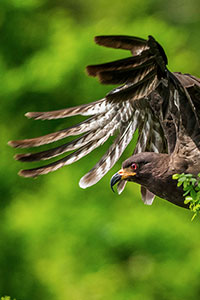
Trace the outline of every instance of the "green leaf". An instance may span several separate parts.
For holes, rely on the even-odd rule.
[[[183,195],[184,197],[190,193],[190,189],[188,189]]]
[[[173,174],[172,177],[172,179],[176,180],[179,179],[180,175],[178,174]]]
[[[184,176],[188,178],[192,178],[194,176],[191,174],[184,174]]]
[[[192,185],[196,185],[194,184],[198,181],[194,178],[191,178],[190,183],[191,181]]]
[[[190,200],[186,200],[185,198],[184,203],[185,204],[189,204],[190,202]]]
[[[186,190],[188,186],[189,185],[187,181],[184,181],[183,184],[183,188]]]
[[[191,221],[193,221],[194,219],[197,215],[197,213],[196,213],[192,216]]]
[[[189,208],[194,214],[192,218],[192,220],[196,217],[197,213],[200,213],[200,180],[197,180],[196,177],[191,174],[187,174],[181,173],[183,174],[174,174],[172,177],[172,178],[177,180],[178,181],[177,184],[178,187],[183,186],[183,195],[185,198],[184,202],[185,204],[189,204]],[[200,178],[200,173],[198,175]]]
[[[196,199],[196,195],[197,195],[195,190],[193,188],[190,192],[191,197],[195,200]]]
[[[188,195],[185,199],[184,203],[187,204],[191,202],[192,200],[193,202],[193,198],[189,196]]]

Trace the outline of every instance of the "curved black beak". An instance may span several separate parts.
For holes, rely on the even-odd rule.
[[[122,175],[118,174],[120,173],[115,173],[112,177],[110,181],[110,185],[113,192],[114,192],[113,186],[118,182],[121,180]]]

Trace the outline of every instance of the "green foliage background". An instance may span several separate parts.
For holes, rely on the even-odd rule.
[[[200,224],[198,216],[191,224],[191,212],[184,210],[157,198],[151,207],[143,205],[139,192],[139,187],[129,183],[122,195],[113,194],[109,187],[109,180],[112,174],[119,169],[122,161],[132,153],[133,144],[129,146],[119,163],[95,186],[85,190],[79,189],[78,182],[81,176],[90,169],[101,156],[110,143],[73,165],[34,180],[17,177],[17,172],[22,166],[11,158],[17,152],[7,146],[7,140],[37,136],[66,127],[77,122],[79,118],[60,121],[38,121],[28,120],[23,116],[26,111],[51,110],[58,109],[100,99],[111,88],[107,86],[100,86],[96,80],[86,76],[84,71],[85,65],[128,56],[126,52],[101,48],[93,44],[93,36],[101,34],[125,34],[146,37],[150,34],[156,37],[165,49],[169,59],[169,70],[187,72],[200,76],[199,47],[200,5],[198,0],[148,0],[98,0],[94,1],[90,0],[0,0],[0,90],[1,112],[0,135],[1,139],[0,152],[0,296],[8,295],[19,300],[44,299],[97,300],[101,299],[118,300],[130,299],[137,300],[157,300],[198,299],[200,292],[200,243],[199,236]]]

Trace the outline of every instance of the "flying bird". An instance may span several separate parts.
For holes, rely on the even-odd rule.
[[[138,140],[132,156],[122,163],[122,169],[111,177],[111,187],[118,182],[117,189],[120,194],[129,180],[141,184],[141,193],[144,203],[150,205],[156,195],[182,207],[189,207],[184,202],[183,191],[181,187],[177,187],[177,182],[171,178],[174,173],[190,173],[197,175],[200,171],[200,79],[189,74],[182,74],[178,72],[170,72],[167,67],[168,62],[167,57],[161,45],[151,36],[146,39],[129,36],[97,36],[94,41],[99,45],[119,49],[129,50],[132,54],[127,58],[101,64],[87,66],[87,72],[89,76],[97,77],[102,84],[115,84],[120,86],[113,89],[103,98],[97,101],[87,104],[55,111],[41,112],[26,112],[26,117],[38,120],[47,120],[64,118],[79,115],[90,117],[74,126],[39,137],[21,140],[10,141],[9,145],[16,148],[27,148],[36,147],[52,143],[70,136],[80,136],[71,141],[51,149],[35,153],[16,154],[15,159],[24,162],[31,162],[51,159],[69,151],[74,151],[66,156],[51,163],[36,168],[21,170],[18,174],[25,177],[34,177],[54,171],[66,165],[74,163],[107,141],[110,136],[117,135],[113,143],[97,164],[80,180],[80,187],[85,188],[94,185],[109,171],[118,160],[132,139],[134,134],[138,129]]]

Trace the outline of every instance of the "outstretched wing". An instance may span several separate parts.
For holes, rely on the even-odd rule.
[[[33,177],[51,172],[79,160],[96,148],[105,143],[107,139],[117,133],[118,134],[114,142],[102,158],[80,181],[80,186],[84,188],[92,185],[99,181],[112,167],[120,157],[125,149],[132,139],[133,135],[138,127],[139,135],[137,145],[135,149],[135,153],[146,151],[160,152],[173,151],[176,140],[176,132],[174,123],[169,113],[170,85],[169,71],[166,70],[167,59],[163,49],[151,36],[146,40],[139,38],[127,36],[99,36],[94,39],[97,44],[109,47],[130,50],[133,56],[108,63],[88,66],[87,71],[89,75],[98,77],[101,83],[106,84],[119,84],[121,85],[108,93],[105,98],[95,102],[71,108],[61,110],[46,112],[30,112],[25,115],[29,118],[47,120],[61,118],[78,115],[90,116],[88,119],[80,123],[75,126],[52,133],[40,137],[22,140],[10,141],[9,143],[12,147],[21,148],[27,148],[36,147],[54,142],[69,136],[73,136],[82,135],[72,141],[55,148],[36,153],[16,154],[15,159],[25,162],[47,160],[60,155],[69,151],[75,151],[70,154],[54,162],[44,166],[20,171],[20,175],[26,177]]]

